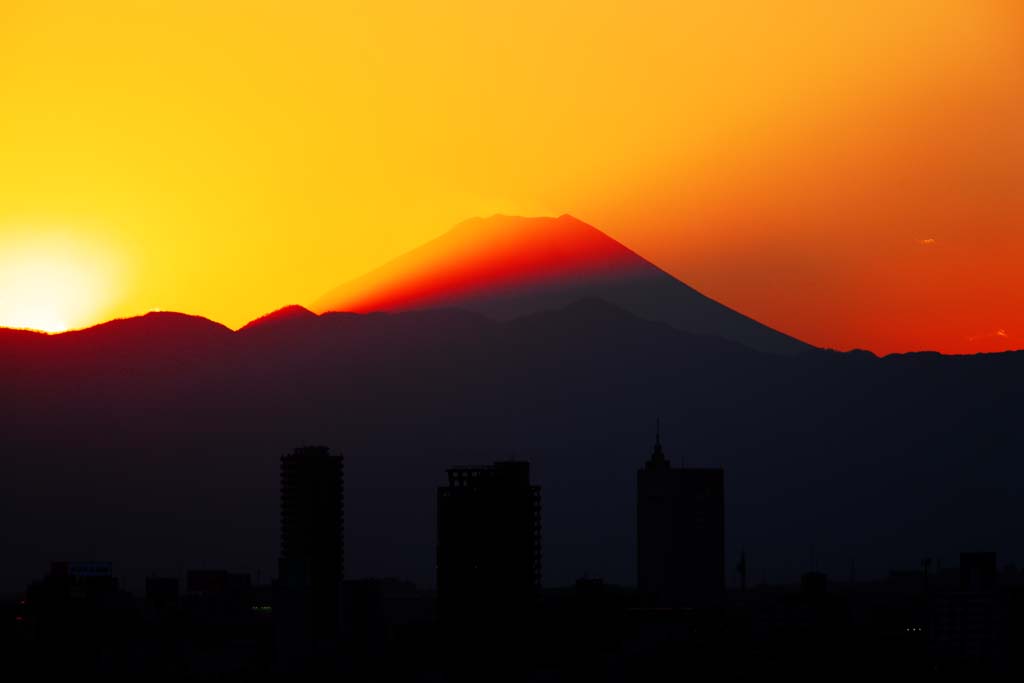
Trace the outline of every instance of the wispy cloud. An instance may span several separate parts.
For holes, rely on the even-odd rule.
[[[922,246],[933,246],[936,244],[936,240],[933,238],[926,238],[918,241],[918,244]]]
[[[967,339],[972,342],[986,340],[996,338],[1009,339],[1010,335],[1002,327],[992,332],[971,336]]]

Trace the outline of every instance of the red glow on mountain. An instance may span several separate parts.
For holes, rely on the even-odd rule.
[[[650,265],[630,250],[598,230],[568,215],[555,218],[524,218],[503,216],[464,221],[449,232],[371,273],[331,292],[317,304],[319,310],[363,312],[405,310],[443,306],[453,302],[557,284],[620,278]]]
[[[250,330],[276,324],[295,320],[317,318],[316,314],[301,306],[295,305],[289,305],[262,316],[248,323],[242,327],[240,331]]]
[[[496,320],[507,320],[537,312],[558,309],[582,299],[601,299],[644,319],[665,322],[682,331],[722,337],[756,349],[774,353],[800,353],[807,345],[765,326],[705,296],[595,228],[567,215],[556,218],[497,216],[467,220],[441,236],[375,270],[328,293],[315,304],[314,311],[393,312],[435,308],[457,308],[479,313]]]

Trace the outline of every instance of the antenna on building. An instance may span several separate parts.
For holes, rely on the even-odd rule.
[[[666,460],[663,451],[660,436],[660,417],[656,419],[656,438],[651,458],[655,462],[665,462]]]
[[[736,568],[740,578],[742,592],[747,590],[747,559],[745,550],[744,548],[741,552],[740,558]]]

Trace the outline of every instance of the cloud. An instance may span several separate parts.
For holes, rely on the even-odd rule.
[[[936,240],[933,238],[927,238],[919,240],[918,244],[922,246],[933,246],[936,244]]]
[[[992,332],[972,336],[968,337],[968,341],[972,342],[986,340],[990,340],[996,338],[1005,339],[1009,339],[1010,335],[1002,327]]]

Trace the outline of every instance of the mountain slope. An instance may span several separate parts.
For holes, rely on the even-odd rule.
[[[351,282],[334,289],[315,303],[315,311],[392,312],[445,307],[464,308],[504,320],[535,312],[559,308],[583,298],[600,298],[649,320],[664,321],[685,332],[723,337],[757,350],[782,354],[796,354],[811,347],[707,298],[595,228],[568,215],[555,218],[533,218],[502,216],[467,220],[440,237]]]
[[[316,317],[316,314],[301,306],[297,305],[289,305],[276,310],[251,321],[242,327],[239,331],[246,331],[269,326],[273,326],[297,320],[309,320]]]

